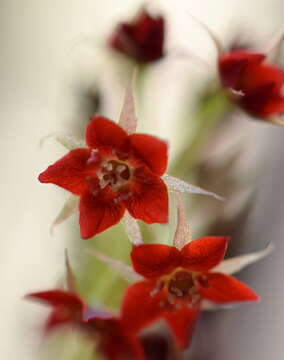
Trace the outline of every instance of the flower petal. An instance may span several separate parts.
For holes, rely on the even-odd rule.
[[[225,87],[240,90],[241,83],[244,75],[246,74],[247,70],[256,65],[260,64],[265,58],[265,54],[255,53],[251,53],[243,51],[233,51],[226,53],[222,53],[219,59],[219,70],[221,78],[222,85]]]
[[[125,207],[123,203],[116,203],[113,201],[112,194],[108,194],[106,187],[106,191],[104,193],[102,192],[95,196],[87,191],[81,198],[79,207],[80,217],[79,221],[80,225],[81,234],[84,239],[87,239],[101,232],[118,223],[124,214],[125,210]]]
[[[128,211],[134,218],[142,220],[149,224],[156,223],[168,223],[168,194],[167,189],[163,181],[159,178],[151,174],[141,170],[138,178],[138,171],[136,171],[135,179],[132,183],[130,189],[129,189],[132,194],[125,202]]]
[[[203,189],[194,185],[188,183],[180,179],[174,177],[167,174],[164,174],[162,178],[170,191],[174,192],[187,193],[197,194],[209,196],[212,196],[218,200],[223,201],[224,201],[224,198],[212,192]]]
[[[122,302],[121,313],[121,317],[122,321],[129,330],[133,332],[138,332],[158,319],[164,311],[160,306],[161,302],[165,300],[165,294],[161,292],[154,295],[153,293],[156,287],[156,282],[151,280],[149,281],[144,281],[136,283],[127,288]]]
[[[172,331],[175,337],[176,342],[178,347],[183,348],[187,348],[190,346],[192,339],[196,323],[199,317],[200,312],[198,309],[194,310],[187,307],[184,307],[180,309],[165,313],[164,317]]]
[[[212,271],[227,274],[233,274],[240,271],[249,265],[260,260],[268,255],[274,250],[274,246],[271,244],[269,244],[266,249],[256,252],[238,256],[224,260],[218,265],[214,268],[213,267]]]
[[[179,251],[175,247],[167,245],[159,244],[146,244],[142,245],[134,246],[131,252],[131,257],[133,266],[136,272],[142,275],[147,278],[152,278],[159,277],[171,273],[174,269],[180,265],[181,260]]]
[[[233,277],[224,274],[218,273],[207,273],[207,280],[204,285],[200,284],[199,293],[205,298],[214,302],[219,303],[231,302],[252,301],[258,301],[259,297],[246,285]]]
[[[149,135],[145,134],[134,134],[129,136],[130,144],[131,148],[136,156],[140,158],[149,168],[153,173],[160,176],[163,175],[166,170],[168,161],[168,156],[167,152],[168,150],[168,146],[166,142],[154,136]]]
[[[119,125],[112,121],[108,119],[103,117],[96,116],[91,119],[86,130],[86,141],[87,145],[91,148],[104,148],[106,147],[116,149],[122,149],[128,137],[128,135],[125,130],[122,129]]]
[[[87,184],[85,180],[87,167],[87,161],[90,155],[90,150],[88,149],[79,148],[79,149],[72,150],[66,155],[49,167],[43,172],[39,176],[39,181],[43,183],[52,183],[64,188],[74,194],[79,195],[83,193],[87,189]]]
[[[182,266],[192,271],[206,271],[212,268],[221,262],[224,257],[229,239],[228,237],[216,237],[213,236],[209,237],[203,237],[197,240],[191,242],[182,248],[181,252],[182,260]]]
[[[82,301],[78,296],[62,290],[49,290],[51,291],[37,292],[28,294],[26,297],[32,299],[42,302],[55,307],[60,306],[67,306],[73,308],[82,308],[83,310],[84,304]]]

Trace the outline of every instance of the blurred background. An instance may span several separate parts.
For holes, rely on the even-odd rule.
[[[282,0],[248,0],[190,1],[156,0],[148,3],[152,9],[164,15],[167,23],[166,46],[169,56],[141,71],[136,96],[139,119],[139,131],[152,133],[168,140],[171,146],[172,174],[188,179],[195,184],[227,196],[231,199],[225,209],[215,208],[213,199],[202,199],[196,196],[186,196],[189,214],[195,237],[208,231],[216,235],[233,233],[232,254],[260,250],[270,241],[276,244],[276,251],[268,258],[242,272],[239,278],[247,282],[262,298],[262,302],[255,305],[245,305],[240,308],[206,314],[197,331],[191,357],[195,360],[281,359],[284,353],[282,335],[284,330],[283,289],[283,239],[284,193],[282,189],[284,129],[248,119],[244,114],[232,113],[210,90],[216,76],[216,51],[205,31],[187,15],[187,10],[208,25],[226,45],[236,40],[256,44],[260,49],[284,23],[284,5]],[[28,292],[53,288],[64,275],[63,251],[68,246],[72,262],[78,272],[82,292],[91,303],[97,298],[102,301],[110,295],[107,281],[113,281],[109,272],[103,280],[89,269],[95,268],[83,254],[84,249],[92,246],[97,241],[102,250],[111,247],[102,237],[79,244],[79,230],[75,217],[58,227],[51,237],[48,228],[69,195],[58,187],[41,185],[37,180],[38,174],[67,151],[51,139],[39,148],[40,139],[50,133],[61,131],[82,136],[89,116],[97,112],[116,120],[121,107],[124,87],[132,66],[127,59],[113,54],[105,42],[118,22],[131,18],[143,3],[135,0],[113,1],[73,1],[0,0],[1,75],[0,90],[1,95],[0,156],[2,165],[1,180],[1,209],[2,229],[0,259],[1,298],[0,353],[3,359],[41,359],[46,348],[41,347],[40,325],[47,313],[46,309],[23,300],[23,296]],[[202,137],[193,161],[189,146],[196,131],[194,121],[217,117],[220,122]],[[126,259],[127,241],[122,239],[124,251],[121,255],[119,242],[116,246],[117,258]],[[169,228],[153,227],[151,236],[168,233]],[[65,358],[55,352],[54,358]],[[110,231],[105,237],[115,234]],[[217,209],[221,217],[215,216]],[[197,56],[206,60],[205,64]]]

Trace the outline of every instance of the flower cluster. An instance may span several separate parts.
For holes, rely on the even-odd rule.
[[[219,196],[165,173],[168,165],[168,143],[155,136],[136,132],[137,122],[135,111],[132,79],[127,89],[118,123],[101,116],[93,116],[86,127],[85,142],[79,142],[68,136],[57,136],[58,140],[68,148],[69,152],[39,175],[39,182],[55,184],[70,192],[71,196],[54,223],[59,224],[75,211],[79,211],[79,222],[82,239],[89,239],[122,221],[129,238],[133,245],[130,255],[131,267],[97,252],[93,255],[111,266],[131,283],[124,292],[119,313],[113,314],[107,313],[102,309],[94,309],[88,306],[78,293],[72,269],[67,258],[67,290],[56,289],[28,294],[28,298],[42,302],[53,308],[44,327],[45,335],[60,327],[70,327],[81,333],[96,344],[96,350],[109,360],[120,360],[131,359],[146,360],[141,333],[160,320],[164,320],[171,332],[178,348],[184,349],[190,345],[196,324],[203,311],[242,302],[260,301],[255,292],[231,275],[267,255],[271,250],[271,246],[262,251],[224,260],[225,255],[230,239],[224,236],[205,236],[193,241],[179,193],[193,193],[212,196],[222,201]],[[231,100],[252,116],[280,124],[279,116],[284,111],[284,99],[282,92],[284,73],[280,68],[267,62],[266,54],[237,50],[225,51],[217,39],[209,32],[218,48],[218,68],[221,85]],[[165,22],[162,16],[153,17],[144,8],[133,21],[119,25],[115,30],[109,41],[111,48],[140,63],[149,63],[164,57],[164,34]],[[161,243],[145,244],[137,220],[150,224],[166,224],[169,220],[169,190],[177,194],[178,206],[177,226],[172,245]]]

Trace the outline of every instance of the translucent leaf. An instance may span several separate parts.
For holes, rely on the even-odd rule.
[[[197,194],[211,196],[221,201],[224,201],[224,198],[212,192],[205,190],[201,188],[188,183],[184,181],[174,177],[167,174],[164,174],[162,178],[168,187],[170,191],[174,192],[187,193]]]
[[[127,281],[132,283],[133,282],[142,281],[143,277],[137,274],[132,268],[132,267],[118,260],[108,257],[108,256],[101,253],[96,250],[87,250],[86,253],[94,256],[101,261],[107,264],[114,270],[118,273]]]
[[[131,80],[129,84],[126,89],[125,93],[124,100],[121,112],[119,119],[119,125],[129,134],[135,133],[136,132],[137,124],[137,118],[135,112],[134,90],[135,73],[136,73],[134,69],[134,71]]]
[[[177,224],[176,231],[174,237],[174,246],[179,249],[180,249],[192,240],[192,235],[190,227],[186,220],[186,216],[184,207],[183,203],[179,194],[177,194],[177,202],[178,200],[177,209]]]
[[[72,150],[78,148],[82,148],[86,147],[86,146],[83,140],[79,140],[74,137],[74,136],[67,134],[59,132],[58,132],[47,135],[40,140],[40,147],[42,147],[47,140],[50,139],[54,139],[62,145],[69,150]]]
[[[75,294],[77,293],[76,286],[76,282],[74,273],[70,264],[67,249],[65,251],[65,257],[66,273],[66,277],[67,287],[68,291]]]
[[[270,254],[274,247],[272,244],[269,244],[266,249],[265,249],[261,251],[239,256],[224,260],[218,265],[210,271],[225,273],[226,274],[233,274],[240,271],[244,268],[251,264],[256,262]]]
[[[136,219],[135,219],[126,211],[124,216],[122,220],[122,223],[129,240],[132,243],[135,245],[143,244],[143,240],[142,235],[140,231],[139,225]]]
[[[50,233],[52,234],[55,227],[60,224],[66,220],[78,209],[79,197],[72,195],[67,199],[67,200],[64,205],[60,212],[53,222],[50,228]]]

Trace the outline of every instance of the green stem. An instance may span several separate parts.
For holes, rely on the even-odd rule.
[[[191,132],[189,141],[179,155],[175,159],[169,173],[179,177],[186,178],[193,172],[198,160],[198,156],[201,148],[204,144],[208,136],[212,130],[218,123],[228,112],[230,109],[230,104],[223,92],[219,91],[207,97],[201,102],[192,122],[193,122],[193,126],[189,128]]]

